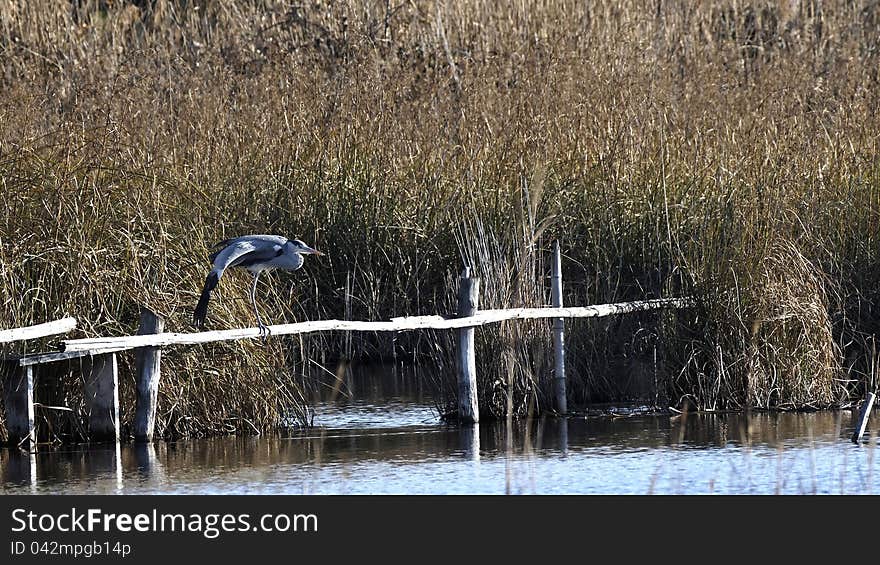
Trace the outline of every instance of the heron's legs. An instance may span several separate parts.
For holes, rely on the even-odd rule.
[[[268,326],[264,325],[260,317],[257,306],[255,296],[256,288],[258,280],[262,271],[258,271],[255,273],[250,295],[251,301],[258,324],[261,336],[264,342],[271,333]]]

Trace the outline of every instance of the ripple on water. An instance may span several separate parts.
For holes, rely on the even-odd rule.
[[[42,449],[34,457],[36,473],[29,473],[27,456],[12,450],[0,450],[4,492],[37,493],[182,493],[473,494],[535,493],[539,494],[880,493],[880,469],[876,468],[878,416],[869,421],[870,437],[859,446],[848,441],[854,423],[850,413],[692,415],[688,416],[638,415],[621,418],[593,418],[547,419],[515,423],[509,428],[502,422],[463,428],[442,423],[431,404],[394,399],[382,402],[340,401],[316,405],[315,428],[286,437],[227,437],[145,445],[123,444],[118,452],[106,446],[69,446],[59,449]]]
[[[333,429],[371,429],[380,428],[391,429],[440,424],[440,418],[437,410],[433,405],[413,403],[395,399],[379,404],[367,401],[329,402],[319,403],[315,408],[314,426]]]

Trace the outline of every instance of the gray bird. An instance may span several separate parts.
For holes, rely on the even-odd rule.
[[[223,246],[218,250],[210,255],[213,267],[207,278],[200,298],[193,315],[194,324],[199,328],[203,327],[205,320],[211,292],[217,285],[225,270],[235,267],[245,268],[255,276],[250,291],[250,298],[261,334],[265,337],[270,332],[260,318],[255,299],[256,285],[261,274],[265,271],[275,269],[292,271],[300,268],[304,264],[304,254],[324,255],[298,239],[290,240],[283,236],[271,235],[247,235],[218,242],[215,247]]]

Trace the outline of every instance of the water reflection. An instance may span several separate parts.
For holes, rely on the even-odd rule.
[[[159,482],[164,475],[162,464],[158,460],[156,454],[157,444],[151,443],[136,443],[129,450],[133,456],[136,474],[142,481],[148,481],[152,476]],[[160,448],[165,447],[160,444]]]
[[[28,453],[18,450],[2,450],[4,489],[18,490],[14,486],[28,484],[31,491],[41,492],[44,485],[61,485],[69,483],[76,483],[87,489],[95,485],[100,493],[111,493],[123,489],[123,481],[122,447],[116,443],[86,445],[61,448],[42,448],[34,453]]]
[[[568,419],[566,418],[556,420],[558,428],[559,439],[558,444],[558,448],[563,456],[567,455],[568,449]]]
[[[461,445],[461,450],[467,460],[474,461],[479,461],[480,457],[480,424],[474,424],[467,426],[463,426],[459,429],[459,433]]]
[[[24,450],[16,448],[0,449],[0,468],[2,468],[2,473],[0,477],[4,485],[10,485],[16,487],[27,487],[28,490],[35,490],[37,481],[37,472],[36,457],[34,453],[29,453]]]
[[[880,486],[873,462],[876,435],[858,447],[847,440],[853,425],[850,412],[805,414],[695,415],[669,417],[647,416],[613,419],[546,419],[516,423],[482,423],[468,428],[419,423],[394,427],[338,428],[326,426],[288,437],[256,438],[219,438],[171,443],[70,448],[39,451],[34,455],[11,450],[2,451],[3,483],[6,492],[73,493],[153,492],[196,493],[264,492],[271,493],[646,493],[745,492],[768,493],[874,492]],[[876,430],[879,422],[872,418],[871,429]]]
[[[4,492],[69,493],[487,493],[664,493],[880,493],[880,473],[875,472],[874,456],[880,420],[876,411],[868,426],[869,434],[859,446],[848,441],[856,422],[850,411],[797,414],[693,414],[550,418],[513,422],[485,422],[463,428],[442,424],[430,398],[420,393],[419,387],[398,378],[397,384],[367,387],[350,377],[334,399],[325,398],[315,405],[315,428],[286,436],[222,438],[151,444],[102,444],[51,449],[40,446],[36,454],[0,449]]]

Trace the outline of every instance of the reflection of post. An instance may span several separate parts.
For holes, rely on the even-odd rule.
[[[466,458],[472,461],[480,461],[480,428],[478,423],[474,423],[473,425],[460,427],[459,430],[462,450]]]
[[[3,471],[2,482],[17,485],[30,485],[32,492],[35,492],[37,479],[36,466],[36,458],[35,453],[25,451],[17,449],[5,449],[3,452],[5,461],[2,466]]]
[[[863,403],[855,431],[852,437],[852,441],[858,443],[865,431],[875,399],[875,394],[868,391],[866,399]]]
[[[160,478],[161,474],[161,464],[157,461],[155,445],[151,442],[144,443],[138,442],[133,445],[137,466],[138,474],[145,478]]]
[[[115,465],[116,489],[118,493],[121,493],[123,489],[123,475],[122,470],[121,447],[118,441],[114,445],[115,461]]]
[[[37,485],[37,469],[36,456],[35,452],[30,451],[25,455],[27,455],[29,474],[29,483],[31,488],[31,492],[35,494]],[[22,457],[24,458],[25,454],[23,452]]]
[[[87,452],[83,460],[86,471],[89,476],[103,479],[95,482],[96,494],[106,493],[111,489],[121,493],[122,485],[122,474],[121,451],[119,442],[115,442],[111,445],[106,444],[100,448],[96,448]],[[106,484],[112,480],[112,487]]]
[[[138,471],[140,474],[149,475],[150,472],[155,460],[155,450],[153,444],[141,444],[139,443],[134,445],[134,450]]]
[[[567,455],[568,447],[568,418],[559,418],[559,448],[562,454],[565,456]]]

